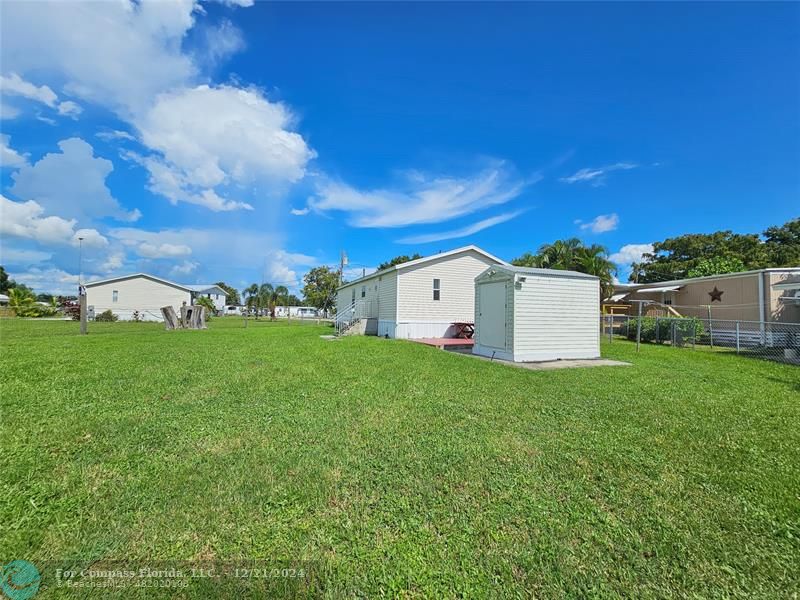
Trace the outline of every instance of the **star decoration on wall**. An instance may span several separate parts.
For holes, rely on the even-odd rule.
[[[724,292],[717,289],[716,285],[713,290],[709,292],[708,293],[711,298],[711,302],[717,301],[721,302],[722,300],[722,295]]]

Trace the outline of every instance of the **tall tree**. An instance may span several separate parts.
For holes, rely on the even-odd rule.
[[[654,243],[652,252],[644,255],[642,261],[639,265],[638,282],[647,283],[686,278],[689,274],[702,260],[714,258],[737,259],[741,262],[743,270],[764,268],[770,264],[765,245],[757,234],[738,234],[731,231],[720,231],[709,234],[686,234]]]
[[[381,270],[386,269],[393,266],[414,260],[422,258],[420,254],[416,253],[410,256],[406,255],[400,255],[393,258],[385,262],[378,265],[377,270]]]
[[[610,261],[607,250],[604,246],[598,245],[585,246],[577,237],[563,240],[557,240],[551,244],[545,244],[541,246],[536,254],[527,252],[512,261],[513,265],[540,268],[547,268],[563,270],[572,270],[597,276],[600,280],[602,298],[608,298],[613,291],[613,278],[616,271],[614,263]]]
[[[729,273],[740,272],[746,270],[742,261],[737,257],[714,257],[700,259],[693,267],[688,270],[687,274],[690,278]]]
[[[9,282],[9,277],[4,267],[0,265],[0,293],[5,294],[10,287]]]
[[[255,309],[257,315],[259,308],[258,304],[259,284],[253,283],[248,287],[244,289],[242,293],[245,300],[245,304],[249,309]]]
[[[769,227],[764,233],[766,249],[769,260],[770,266],[775,267],[795,267],[800,266],[800,218],[796,218],[780,226]]]
[[[221,281],[215,284],[226,292],[226,304],[231,305],[240,305],[240,296],[238,291],[234,288]]]
[[[317,308],[325,310],[329,310],[333,308],[337,289],[339,285],[339,276],[337,271],[332,270],[326,266],[322,266],[311,269],[304,277],[304,286],[302,290],[303,295],[307,303]]]

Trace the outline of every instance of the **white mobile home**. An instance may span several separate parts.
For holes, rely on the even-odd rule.
[[[518,362],[599,358],[600,285],[598,277],[570,271],[496,265],[486,270],[475,279],[475,335],[474,354]]]
[[[473,245],[403,263],[344,284],[337,291],[337,319],[349,319],[361,323],[360,331],[383,336],[412,339],[431,337],[447,337],[453,335],[453,322],[472,322],[474,317],[474,278],[490,266],[507,264],[502,260]]]
[[[193,291],[193,298],[206,297],[212,301],[216,311],[220,313],[224,313],[226,304],[226,299],[227,295],[225,290],[216,285],[199,284],[197,285],[189,285],[185,286]]]
[[[172,306],[178,314],[182,304],[190,305],[199,297],[210,297],[215,305],[224,309],[225,291],[214,285],[184,285],[144,273],[129,275],[91,282],[85,284],[88,311],[90,318],[110,309],[120,320],[132,320],[136,318],[146,321],[162,321],[161,307]]]

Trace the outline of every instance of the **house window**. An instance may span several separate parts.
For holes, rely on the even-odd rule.
[[[433,300],[435,301],[439,301],[440,299],[440,279],[433,279]]]
[[[112,293],[112,302],[114,302],[114,303],[118,302],[118,292],[117,290],[113,290]]]
[[[361,298],[365,298],[366,294],[366,286],[364,285],[362,285],[361,290]]]
[[[355,301],[356,295],[356,291],[354,287],[352,290],[352,303],[356,302]]]

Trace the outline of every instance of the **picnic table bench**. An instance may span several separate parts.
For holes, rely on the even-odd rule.
[[[465,339],[472,339],[475,332],[474,323],[470,322],[453,322],[452,324],[455,330],[454,338]]]

